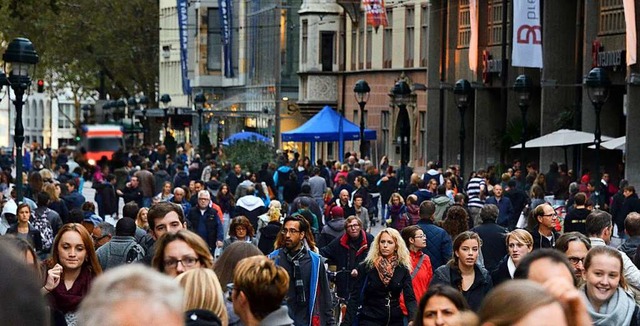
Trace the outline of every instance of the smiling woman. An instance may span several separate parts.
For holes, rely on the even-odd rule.
[[[46,282],[42,289],[47,295],[56,320],[60,321],[65,320],[67,324],[75,322],[75,313],[80,303],[88,291],[90,284],[96,276],[101,274],[102,270],[98,261],[90,234],[81,224],[75,223],[64,224],[57,235],[53,244],[52,257],[45,263],[48,268]]]

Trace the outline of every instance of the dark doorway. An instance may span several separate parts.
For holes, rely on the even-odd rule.
[[[408,112],[405,106],[399,106],[399,110],[396,122],[396,139],[399,146],[400,146],[401,160],[406,163],[409,161],[410,155],[410,148],[411,138],[410,140],[411,131],[410,122]]]
[[[320,57],[322,67],[322,71],[332,71],[334,58],[334,40],[335,32],[321,32],[321,45],[320,43],[321,51],[321,59]]]

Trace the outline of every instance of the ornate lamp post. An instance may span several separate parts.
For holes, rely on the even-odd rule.
[[[171,98],[169,94],[162,94],[160,98],[160,102],[164,104],[162,108],[164,113],[164,127],[165,137],[166,137],[168,130],[168,123],[169,125],[168,115],[169,103],[171,102]]]
[[[587,89],[588,96],[594,108],[596,116],[595,137],[594,141],[596,153],[595,158],[595,166],[596,180],[600,181],[600,152],[601,138],[600,115],[603,106],[609,98],[609,89],[611,82],[608,77],[606,71],[600,67],[596,67],[591,70],[585,78],[583,82]],[[597,186],[596,191],[598,200],[595,204],[597,209],[600,202],[600,193],[603,191],[600,187],[600,182],[597,182]]]
[[[524,177],[525,173],[526,165],[524,161],[525,154],[525,150],[526,122],[526,115],[528,108],[530,104],[530,96],[532,88],[532,82],[530,78],[526,75],[521,75],[517,77],[513,87],[513,90],[517,93],[518,97],[518,105],[520,109],[522,117],[521,149],[520,157],[522,174]]]
[[[410,126],[405,124],[405,120],[399,116],[402,114],[406,114],[406,108],[408,104],[413,104],[415,100],[410,87],[404,79],[401,79],[396,82],[389,95],[393,105],[398,106],[400,112],[398,115],[398,119],[400,119],[401,123],[399,127],[399,134],[398,141],[400,144],[400,170],[399,187],[404,188],[406,180],[406,166],[408,159],[407,157],[409,153],[404,149],[408,140],[407,133],[408,135]]]
[[[468,107],[469,103],[469,96],[472,91],[471,85],[469,81],[465,79],[460,79],[455,83],[454,89],[455,101],[459,111],[460,117],[460,132],[459,136],[460,140],[460,176],[464,178],[464,165],[465,161],[464,154],[464,143],[466,136],[465,124],[464,121],[465,117],[465,113]]]
[[[364,134],[365,124],[364,113],[364,109],[368,100],[370,93],[370,88],[368,84],[365,80],[358,80],[355,85],[354,90],[354,95],[356,100],[359,105],[360,111],[360,155],[363,160],[365,156],[366,146]]]
[[[207,136],[203,129],[203,117],[204,105],[206,102],[206,98],[204,93],[200,92],[195,96],[194,101],[196,105],[198,115],[199,123],[199,135],[198,137],[199,141],[198,145],[201,155],[204,159],[204,153],[207,153],[203,147],[204,143],[203,138]]]
[[[26,90],[31,85],[31,78],[29,74],[38,62],[39,58],[31,41],[25,38],[16,38],[9,44],[2,58],[5,64],[5,72],[8,65],[12,66],[5,83],[0,80],[0,84],[8,84],[14,92],[15,96],[14,104],[16,111],[14,142],[16,149],[16,180],[15,184],[16,188],[16,198],[18,203],[23,201],[22,182],[22,149],[24,141],[24,129],[22,119],[22,110],[24,103],[23,97]]]
[[[138,102],[143,115],[142,127],[143,129],[143,143],[146,144],[147,138],[147,131],[148,127],[147,118],[147,107],[149,103],[149,100],[147,96],[143,95],[139,98]]]

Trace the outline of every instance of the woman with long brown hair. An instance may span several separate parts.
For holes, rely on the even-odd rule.
[[[74,324],[76,311],[80,303],[89,290],[90,285],[94,278],[101,274],[102,270],[96,255],[93,242],[90,233],[79,223],[69,223],[62,226],[54,240],[51,257],[45,263],[48,268],[45,284],[41,290],[47,295],[56,319],[63,318],[67,324]]]

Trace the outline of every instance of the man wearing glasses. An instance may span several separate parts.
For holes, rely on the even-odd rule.
[[[316,253],[306,248],[305,243],[305,237],[310,230],[308,222],[302,217],[290,216],[285,219],[280,232],[283,246],[272,252],[269,257],[286,270],[290,278],[286,302],[289,310],[289,315],[296,325],[307,325],[311,326],[322,325],[334,325],[335,323],[332,313],[332,301],[323,258]]]
[[[591,242],[586,236],[579,232],[567,232],[558,238],[556,245],[556,249],[562,252],[566,255],[572,266],[574,275],[581,285],[583,281],[583,274],[585,271],[584,264],[584,260],[588,252],[591,248]]]
[[[533,214],[538,225],[532,228],[533,244],[534,250],[542,248],[555,248],[556,241],[560,235],[555,229],[555,227],[558,222],[558,218],[556,213],[552,206],[547,203],[538,205],[534,210]]]
[[[371,243],[373,242],[374,236],[364,230],[362,222],[357,216],[351,216],[346,219],[344,226],[345,232],[342,236],[335,239],[326,246],[320,249],[320,254],[328,260],[330,265],[336,265],[336,278],[335,283],[339,298],[347,299],[350,291],[351,284],[355,283],[357,275],[356,267],[366,258],[369,251]]]
[[[206,190],[200,190],[198,193],[198,205],[190,209],[188,216],[188,220],[190,221],[192,230],[201,236],[208,245],[212,253],[217,248],[222,248],[224,239],[223,228],[217,213],[210,205],[210,193]]]

